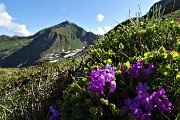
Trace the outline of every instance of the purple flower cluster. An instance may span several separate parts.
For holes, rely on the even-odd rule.
[[[109,83],[110,85],[109,92],[112,93],[113,93],[116,88],[116,82],[114,81],[115,75],[114,76],[115,70],[115,69],[108,64],[107,64],[105,68],[106,69],[101,69],[99,66],[98,70],[94,70],[90,73],[89,82],[88,90],[95,93],[102,95],[104,98],[105,96],[105,95],[104,91],[106,83]]]
[[[151,112],[152,112],[154,107],[157,107],[160,113],[162,114],[166,113],[164,112],[170,113],[172,109],[172,104],[168,99],[163,88],[160,88],[156,91],[158,92],[153,92],[151,95],[146,91],[149,90],[149,86],[147,86],[147,83],[142,84],[144,83],[139,82],[137,87],[136,88],[136,93],[139,94],[135,97],[131,99],[129,98],[124,100],[125,106],[123,108],[127,113],[131,113],[131,114],[135,115],[137,120],[150,120],[151,118]]]
[[[50,118],[48,119],[51,120],[55,120],[58,116],[62,114],[63,113],[61,113],[57,110],[55,110],[53,106],[50,106],[50,112],[52,112],[52,114]]]
[[[151,63],[149,63],[148,69],[144,69],[143,64],[144,66],[144,61],[142,61],[138,60],[136,64],[131,64],[130,69],[129,67],[128,71],[125,70],[124,68],[124,64],[122,64],[121,68],[122,74],[125,74],[126,72],[129,73],[127,74],[131,76],[131,78],[138,78],[140,76],[143,78],[148,78],[148,77],[152,72],[153,67],[154,69],[154,65]]]
[[[163,88],[160,88],[156,91],[158,92],[153,92],[150,97],[150,98],[154,103],[158,109],[161,114],[164,114],[165,112],[170,113],[172,110],[172,103],[169,101],[165,91]]]

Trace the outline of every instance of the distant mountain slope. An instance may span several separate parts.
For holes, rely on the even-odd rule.
[[[53,54],[58,53],[58,55],[63,52],[70,50],[81,49],[86,46],[92,44],[97,37],[98,36],[90,32],[86,32],[83,28],[80,27],[75,24],[68,21],[59,24],[42,30],[36,33],[35,35],[31,36],[32,41],[31,43],[15,52],[10,56],[0,61],[0,67],[16,67],[32,65],[48,57]],[[58,57],[60,56],[55,56]]]
[[[155,3],[144,16],[138,18],[140,21],[141,19],[145,20],[144,19],[153,17],[153,12],[157,10],[158,8],[158,12],[159,10],[161,14],[161,18],[164,19],[171,19],[177,21],[179,21],[180,23],[180,0],[160,0],[160,1]],[[130,23],[132,20],[136,20],[137,18],[136,16],[136,18],[132,18],[128,19],[121,23],[116,26],[113,30],[117,30],[118,26],[126,25]]]
[[[170,13],[163,16],[162,18],[165,19],[170,19],[174,20],[178,22],[180,22],[180,10],[176,10],[176,11]]]
[[[180,10],[180,0],[160,0],[160,1],[156,3],[150,8],[149,13],[153,11],[153,9],[156,9],[156,7],[160,8],[164,15],[168,14],[177,10]]]
[[[11,37],[5,35],[1,35],[0,38],[0,60],[10,55],[14,52],[18,50],[19,49],[20,49],[31,42],[31,41],[32,40],[27,37],[19,37],[15,36]]]

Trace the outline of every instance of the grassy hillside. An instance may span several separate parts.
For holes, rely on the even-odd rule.
[[[71,77],[75,75],[75,71],[78,72],[80,63],[81,63],[83,54],[82,53],[80,58],[80,56],[66,60],[62,60],[55,64],[51,64],[39,63],[38,65],[25,68],[13,69],[0,69],[1,74],[0,76],[3,76],[3,79],[0,79],[0,97],[1,95],[0,104],[0,119],[12,119],[10,118],[17,119],[47,119],[47,113],[48,113],[47,109],[51,104],[51,102],[55,102],[57,98],[62,95],[63,90],[69,85],[72,81]],[[4,74],[5,72],[10,74],[6,76]],[[39,114],[40,110],[42,112]],[[23,113],[23,115],[20,114]]]
[[[15,72],[16,72],[17,69],[15,68],[5,68],[7,69],[3,68],[5,69],[1,68],[0,69],[0,81],[2,82],[2,80],[8,77],[12,77],[10,76]],[[1,84],[2,84],[3,83],[1,83]]]
[[[0,36],[0,61],[3,57],[4,58],[10,55],[14,52],[20,49],[31,42],[29,39],[19,39],[15,37],[14,38],[12,37],[7,37],[9,36],[6,37]]]
[[[165,15],[161,18],[166,19],[174,20],[180,22],[180,10],[176,10],[178,11],[175,11],[166,15]]]
[[[151,14],[152,15],[154,10],[160,9],[158,10],[162,11],[160,12],[163,13],[163,15],[165,15],[171,13],[175,11],[180,10],[180,1],[178,0],[161,0],[157,2],[150,8],[148,15],[149,14]]]
[[[138,16],[140,21],[146,19],[153,18],[157,18],[158,16],[158,18],[163,20],[166,19],[177,21],[179,21],[179,17],[180,13],[179,15],[180,5],[180,1],[178,0],[160,0],[154,4],[144,16]],[[132,18],[128,19],[121,23],[124,25],[128,25],[127,24],[131,23],[131,20],[136,20],[136,18]],[[140,13],[139,13],[140,15],[142,14]]]
[[[21,120],[19,119],[32,120],[36,119],[41,120],[49,119],[74,120],[147,120],[151,119],[154,120],[180,120],[180,44],[180,31],[179,14],[179,10],[178,10],[159,18],[158,13],[148,19],[132,19],[128,21],[128,24],[121,24],[109,32],[99,41],[91,46],[84,52],[67,60],[62,60],[55,64],[51,64],[39,63],[39,65],[17,69],[0,69],[0,119],[4,120],[6,119]],[[70,27],[66,32],[62,32],[58,27],[63,26],[60,24],[54,27],[52,34],[45,34],[49,37],[59,39],[57,33],[61,31],[62,33],[59,37],[62,35],[73,37]],[[61,44],[61,41],[56,41],[53,45],[55,46],[45,52],[49,53],[55,50],[57,44]],[[75,34],[82,35],[86,34],[82,31]],[[43,30],[36,34],[44,35]],[[77,42],[82,41],[78,37]],[[64,38],[63,41],[69,40]],[[71,42],[76,46],[76,43]],[[69,46],[65,44],[68,49]]]
[[[169,20],[163,21],[159,19],[152,19],[140,21],[138,19],[130,22],[128,25],[119,25],[116,29],[109,32],[100,41],[93,45],[85,52],[78,57],[74,58],[51,65],[43,64],[37,66],[19,69],[10,79],[3,79],[0,89],[1,93],[0,115],[0,119],[32,119],[44,120],[52,117],[64,120],[95,120],[99,119],[104,120],[110,120],[114,119],[127,120],[141,119],[145,120],[149,119],[158,120],[172,120],[180,118],[180,69],[180,23]]]
[[[180,106],[179,102],[180,94],[180,71],[179,73],[180,65],[180,24],[177,22],[167,20],[163,21],[156,19],[145,20],[140,22],[138,19],[125,26],[123,24],[114,31],[109,32],[103,39],[94,45],[91,51],[91,60],[87,63],[87,73],[85,77],[71,84],[68,89],[65,90],[63,94],[63,102],[58,105],[63,107],[59,110],[62,112],[61,119],[105,119],[122,119],[126,120],[131,119],[143,120],[150,119],[156,120],[157,119],[163,120],[168,119],[179,119],[180,111]],[[154,94],[158,94],[158,98],[154,98]],[[108,63],[111,67],[107,66]]]
[[[120,27],[115,31],[110,32],[99,42],[91,49],[91,60],[87,64],[86,77],[75,82],[69,86],[69,89],[64,90],[63,99],[63,103],[58,105],[63,107],[59,110],[62,112],[61,119],[126,119],[158,119],[179,119],[178,115],[180,111],[179,97],[180,93],[179,73],[180,65],[180,56],[178,52],[180,49],[180,27],[179,23],[172,21],[163,21],[156,19],[151,19],[147,21],[131,21],[130,25]],[[144,103],[135,109],[131,108],[133,104],[137,104],[133,99],[137,99],[141,100],[141,94],[137,94],[138,84],[142,84],[146,83],[149,87],[148,94],[154,94],[154,92],[161,89],[165,90],[169,101],[168,105],[161,103],[164,107],[160,106],[152,100],[148,101],[146,104],[152,103],[158,105],[149,111],[145,108]],[[109,67],[105,70],[110,72],[115,78],[111,81],[115,81],[116,85],[116,89],[112,92],[110,92],[115,85],[111,87],[111,82],[107,82],[103,87],[100,85],[101,79],[96,76],[100,75],[105,77],[109,81],[108,74],[102,73],[99,71],[104,69],[107,64],[108,64],[115,69],[114,75]],[[144,64],[141,69],[137,70],[136,65],[138,60],[145,61],[140,63]],[[132,100],[133,103],[129,102],[123,102],[127,100]],[[135,113],[137,109],[141,113]],[[153,63],[154,68],[150,68]],[[93,81],[93,76],[96,82]],[[171,107],[169,100],[172,104]],[[145,93],[148,90],[144,90]],[[136,97],[138,95],[140,98]]]

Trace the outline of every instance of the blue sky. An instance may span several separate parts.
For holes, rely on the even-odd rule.
[[[130,17],[134,17],[139,10],[138,4],[139,4],[141,11],[143,15],[148,12],[148,11],[153,4],[160,0],[0,0],[0,35],[4,34],[12,36],[15,35],[26,36],[34,34],[40,30],[60,23],[66,20],[73,22],[82,27],[87,31],[90,31],[97,34],[102,34],[106,32],[118,24],[124,21],[129,18],[129,10],[130,12]]]

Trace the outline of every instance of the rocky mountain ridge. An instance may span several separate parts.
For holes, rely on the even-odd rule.
[[[27,37],[32,40],[32,42],[20,49],[16,51],[11,55],[5,58],[0,61],[0,67],[22,67],[32,65],[37,63],[48,59],[51,61],[56,61],[64,57],[61,54],[64,52],[71,51],[74,53],[74,50],[78,49],[82,49],[87,46],[94,43],[94,42],[98,37],[98,35],[96,35],[90,32],[85,31],[84,29],[80,27],[75,24],[68,21],[66,21],[51,27],[47,28],[46,28],[38,32],[32,36]],[[52,54],[57,54],[55,55],[57,56],[52,58]]]

